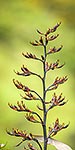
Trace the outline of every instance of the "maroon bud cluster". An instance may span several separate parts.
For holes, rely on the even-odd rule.
[[[70,124],[64,125],[64,123],[60,124],[59,121],[59,119],[57,118],[55,122],[53,127],[50,126],[49,129],[49,136],[53,136],[57,134],[60,130],[67,128],[69,125]]]
[[[31,93],[28,92],[24,94],[27,96],[23,96],[21,95],[22,98],[26,100],[38,100],[40,99],[36,97]]]
[[[34,46],[43,46],[44,45],[43,41],[43,37],[41,36],[38,42],[36,39],[35,42],[30,42],[30,44],[32,44]]]
[[[24,131],[17,129],[13,128],[12,131],[10,131],[6,130],[9,135],[20,137],[24,138],[24,140],[32,140],[33,136],[32,138],[32,134],[27,134],[26,131]]]
[[[24,103],[22,102],[24,101],[19,102],[18,100],[17,102],[17,106],[15,105],[11,105],[13,104],[8,103],[9,107],[16,111],[20,111],[19,112],[23,111],[28,112],[33,112],[27,108],[26,107]]]
[[[50,28],[45,32],[47,33],[44,33],[40,31],[37,29],[37,31],[39,34],[47,36],[48,35],[51,33],[55,32],[60,25],[61,23],[62,22],[58,23],[52,28]]]
[[[48,64],[50,63],[46,62],[45,67],[46,72],[50,70],[58,69],[63,67],[65,65],[63,64],[59,66],[59,60],[58,60],[54,63]]]
[[[13,82],[17,88],[23,90],[25,92],[29,92],[31,90],[26,86],[22,84],[22,83],[17,80],[15,82],[15,79],[13,79]]]
[[[55,106],[64,106],[62,105],[66,104],[67,100],[66,102],[63,102],[65,98],[64,96],[62,99],[62,93],[58,96],[56,96],[55,92],[54,94],[51,101],[50,100],[51,105],[50,108],[54,107]]]
[[[35,118],[31,113],[27,113],[25,116],[26,119],[31,122],[36,123],[41,123],[39,121],[35,119]]]
[[[54,81],[53,85],[57,85],[62,84],[69,79],[67,77],[66,75],[65,77],[61,78],[62,77],[58,78],[60,77],[56,77],[55,81]]]
[[[30,143],[28,143],[28,148],[24,147],[25,150],[30,150],[28,149],[33,150],[38,150],[36,149],[35,149],[33,145]]]
[[[28,51],[26,54],[22,53],[23,56],[27,58],[36,59],[36,55],[34,55],[30,53],[29,55]]]
[[[17,72],[19,71],[15,72],[17,75],[27,76],[31,75],[31,73],[25,66],[24,68],[24,64],[22,68],[21,66],[21,69],[23,73]]]
[[[60,77],[61,78],[57,77],[56,78],[53,84],[49,86],[46,90],[46,93],[48,91],[57,89],[57,87],[61,84],[62,84],[68,80],[67,76],[63,77],[62,78]]]
[[[47,55],[50,54],[58,52],[61,50],[63,46],[62,45],[57,49],[54,47],[49,49],[49,50],[47,54]]]
[[[55,35],[54,35],[47,37],[47,41],[51,41],[56,39],[59,35],[59,34]]]

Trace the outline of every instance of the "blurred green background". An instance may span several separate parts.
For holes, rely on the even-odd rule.
[[[10,130],[14,127],[25,130],[30,133],[31,132],[34,134],[42,134],[42,130],[39,125],[28,122],[25,118],[25,113],[21,114],[11,110],[8,106],[8,102],[13,103],[11,104],[16,104],[16,102],[21,100],[20,94],[25,95],[22,92],[17,90],[13,84],[12,80],[13,78],[17,79],[26,85],[37,90],[41,95],[41,88],[40,90],[41,85],[40,81],[34,77],[29,77],[27,78],[23,77],[19,77],[14,73],[13,69],[20,71],[20,68],[24,63],[28,68],[41,74],[41,67],[40,63],[25,59],[21,54],[28,51],[39,56],[43,53],[41,48],[32,47],[29,43],[30,41],[34,41],[34,39],[38,39],[38,35],[35,30],[38,29],[45,32],[49,27],[53,27],[56,23],[61,21],[62,23],[58,30],[55,32],[60,34],[59,38],[49,44],[48,49],[52,46],[58,47],[62,44],[64,46],[62,51],[54,55],[48,57],[49,62],[53,62],[59,58],[61,63],[66,62],[66,64],[64,68],[57,71],[52,71],[48,74],[47,85],[53,81],[56,76],[61,76],[68,75],[69,79],[65,84],[60,86],[55,92],[59,95],[62,92],[68,102],[64,107],[55,108],[49,112],[48,119],[48,126],[55,121],[58,116],[61,123],[63,122],[68,123],[70,120],[70,125],[67,129],[60,132],[55,138],[61,141],[66,143],[71,146],[73,150],[75,149],[75,116],[74,118],[75,110],[75,103],[74,99],[75,89],[75,52],[74,54],[75,48],[75,0],[51,0],[53,1],[47,0],[48,1],[42,0],[5,0],[0,0],[0,143],[7,143],[6,149],[12,150],[16,149],[18,150],[23,149],[23,145],[17,148],[13,147],[21,140],[15,137],[10,137],[6,132],[6,128],[10,129]],[[27,107],[32,109],[36,109],[36,105],[41,105],[37,102],[26,102]],[[48,94],[48,100],[50,100],[52,96],[53,92]],[[51,146],[52,150],[56,149]],[[50,149],[50,146],[47,147]]]

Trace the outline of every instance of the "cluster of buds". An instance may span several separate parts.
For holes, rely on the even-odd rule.
[[[28,88],[27,86],[24,85],[22,83],[17,80],[15,81],[15,79],[13,79],[13,82],[15,86],[19,89],[23,90],[24,92],[26,92],[25,94],[26,94],[27,97],[24,97],[22,96],[22,98],[24,98],[25,99],[26,98],[28,100],[28,98],[29,98],[29,100],[33,98],[33,99],[39,100],[39,98],[41,99],[40,95],[35,91]],[[32,92],[35,93],[39,98],[35,98],[35,96],[32,95],[30,92]],[[41,76],[38,75],[36,75],[39,76],[39,78],[41,78]],[[27,98],[27,97],[29,97]]]
[[[69,125],[70,124],[64,125],[64,123],[60,124],[59,121],[59,119],[57,118],[52,128],[50,125],[49,130],[49,136],[53,136],[57,134],[60,130],[67,128]]]
[[[44,58],[42,54],[41,57],[43,59],[38,58],[37,56],[32,54],[33,53],[29,53],[27,52],[26,54],[22,53],[22,55],[26,58],[38,60],[42,62],[43,62]]]
[[[21,71],[24,73],[17,72],[19,71],[15,72],[17,75],[27,76],[31,75],[31,73],[25,66],[24,68],[24,64],[22,68],[21,66]]]
[[[40,41],[35,40],[35,42],[30,42],[30,44],[32,44],[34,46],[43,46],[44,45],[42,35],[39,40]]]
[[[23,96],[21,95],[22,98],[26,100],[39,100],[39,98],[35,97],[32,93],[28,92],[27,93],[26,91],[25,96]]]
[[[48,36],[47,39],[47,41],[51,41],[55,39],[60,35],[58,34],[56,35]]]
[[[63,64],[59,66],[59,60],[58,60],[54,63],[48,64],[50,63],[46,62],[45,67],[46,72],[50,70],[58,69],[63,67],[65,65]]]
[[[30,150],[28,149],[32,150],[36,150],[36,148],[30,143],[28,143],[28,148],[24,147],[25,150]]]
[[[53,108],[55,106],[64,106],[62,105],[66,104],[67,100],[66,102],[63,102],[65,98],[64,96],[62,99],[62,93],[57,97],[55,93],[54,94],[50,102],[51,104],[50,108]]]
[[[17,88],[23,90],[25,92],[29,92],[31,90],[26,86],[22,84],[22,83],[17,80],[15,82],[15,79],[13,79],[13,82]]]
[[[49,28],[45,34],[45,36],[46,36],[51,33],[55,32],[60,25],[61,23],[62,22],[58,23],[52,28]]]
[[[9,135],[14,136],[20,137],[23,138],[23,141],[28,140],[33,140],[33,137],[31,133],[29,134],[26,133],[26,131],[24,131],[17,129],[13,128],[12,131],[10,131],[6,130]],[[19,146],[21,144],[16,145]]]
[[[52,28],[51,29],[49,28],[46,33],[40,32],[37,28],[37,32],[42,35],[39,40],[40,41],[35,40],[35,42],[29,42],[34,46],[44,46],[44,41],[42,36],[44,35],[45,37],[45,43],[47,46],[48,42],[48,41],[52,41],[56,39],[59,35],[60,34],[48,36],[49,34],[55,32],[58,27],[59,27],[61,23],[62,22],[58,23]]]
[[[58,85],[62,84],[68,80],[67,76],[61,78],[60,76],[60,78],[58,77],[57,76],[53,84],[48,87],[46,91],[53,90],[57,88],[58,86]]]
[[[26,119],[31,122],[36,123],[40,123],[31,113],[27,113],[25,116]]]
[[[58,77],[56,78],[53,84],[53,85],[57,85],[62,84],[66,81],[67,81],[68,77],[67,79],[67,76],[66,76],[62,78],[60,77],[61,78]]]
[[[36,150],[34,147],[30,142],[28,145],[28,147],[32,150]]]
[[[47,33],[40,32],[37,28],[37,31],[39,34],[47,36],[51,33],[55,32],[58,27],[59,27],[61,23],[62,22],[58,23],[52,28],[50,28],[45,32]]]
[[[25,132],[27,131],[23,131],[18,129],[13,128],[12,131],[10,131],[6,130],[9,135],[20,137],[25,138],[25,139],[28,138],[30,139],[30,136]]]
[[[25,131],[24,131],[17,129],[13,128],[12,131],[8,131],[6,128],[6,131],[7,133],[12,136],[21,137],[22,138],[21,142],[16,145],[16,147],[17,147],[25,141],[27,140],[28,141],[32,141],[32,140],[36,142],[39,146],[41,150],[42,150],[42,148],[37,138],[35,137],[37,136],[33,136],[30,132],[29,134]],[[28,144],[28,147],[32,150],[36,150],[32,148],[35,148],[31,145],[33,144]],[[27,150],[25,147],[23,148]]]
[[[19,75],[26,76],[35,75],[39,77],[41,79],[43,78],[39,75],[33,72],[29,71],[30,70],[25,67],[24,68],[24,64],[22,68],[21,66],[22,73],[18,72],[19,71],[15,72],[18,76]],[[42,61],[41,58],[40,60]]]
[[[25,103],[24,105],[23,101],[19,102],[18,100],[17,105],[18,106],[14,105],[13,105],[9,103],[8,104],[10,108],[16,111],[22,112],[23,111],[28,112],[32,112],[30,109],[26,108]]]
[[[31,52],[29,55],[28,51],[26,54],[22,53],[23,56],[27,58],[36,59],[37,58],[35,54],[34,56]]]
[[[44,43],[42,35],[39,40],[40,41],[35,40],[35,42],[30,42],[30,44],[32,44],[34,46],[44,46]],[[52,41],[56,39],[59,35],[58,33],[57,35],[47,36],[48,35],[45,36],[46,44],[47,46],[48,42],[48,41]],[[38,30],[37,29],[37,31],[38,31]]]
[[[49,54],[52,54],[58,52],[62,49],[63,46],[61,45],[58,49],[54,47],[49,49],[48,53],[47,52],[47,56]]]

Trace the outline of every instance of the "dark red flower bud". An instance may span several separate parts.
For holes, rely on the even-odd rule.
[[[17,88],[23,90],[25,92],[29,92],[31,90],[26,86],[22,84],[22,83],[17,80],[15,82],[15,79],[13,79],[13,82]]]
[[[51,35],[53,36],[47,38],[48,41],[51,41],[56,39],[59,35],[59,34],[55,35]]]
[[[57,118],[52,128],[50,125],[49,130],[49,135],[52,136],[56,135],[59,131],[68,127],[69,125],[70,124],[64,125],[64,123],[60,124],[59,121],[59,119]]]

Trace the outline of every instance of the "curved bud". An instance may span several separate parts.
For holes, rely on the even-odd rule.
[[[0,149],[1,149],[7,145],[2,143],[0,145]]]

